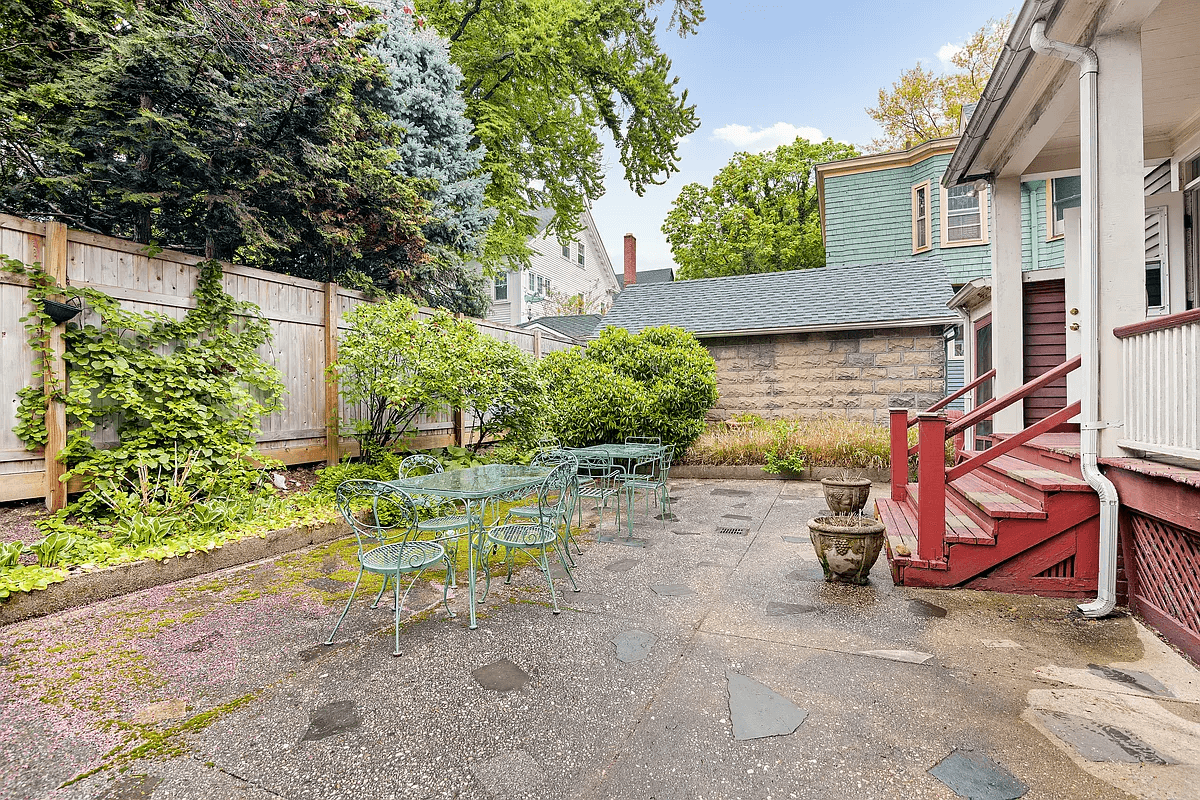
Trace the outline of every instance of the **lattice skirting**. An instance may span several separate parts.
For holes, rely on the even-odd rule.
[[[1200,642],[1200,534],[1141,514],[1133,513],[1131,519],[1133,559],[1136,565],[1136,585],[1134,601],[1151,622],[1162,625],[1162,621],[1152,619],[1162,614],[1177,631],[1196,642]]]

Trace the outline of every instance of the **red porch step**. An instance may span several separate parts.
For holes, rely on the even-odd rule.
[[[1064,596],[1081,596],[1095,590],[1097,568],[1095,547],[1098,540],[1098,502],[1069,461],[1069,442],[1055,441],[1041,447],[1018,448],[947,484],[945,529],[941,545],[942,560],[926,561],[919,559],[917,486],[907,486],[907,498],[898,501],[887,498],[877,501],[877,515],[887,526],[887,551],[896,583],[913,586],[978,588]]]

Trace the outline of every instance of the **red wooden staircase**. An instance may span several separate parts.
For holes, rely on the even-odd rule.
[[[954,465],[946,466],[946,441],[954,438],[958,444],[964,431],[1079,366],[1076,357],[1003,397],[992,400],[957,420],[951,421],[939,410],[993,376],[989,372],[910,422],[907,409],[891,410],[892,489],[890,498],[877,500],[876,513],[888,528],[887,552],[896,584],[926,587],[962,587],[1051,596],[1086,596],[1096,592],[1098,568],[1099,505],[1095,494],[1081,478],[1078,456],[1078,433],[1068,431],[1068,420],[1080,412],[1078,402],[1011,436],[993,435],[989,449],[977,451],[954,447]],[[908,484],[908,460],[915,453],[918,458],[918,483]],[[917,446],[908,447],[908,429],[915,423],[918,429]]]

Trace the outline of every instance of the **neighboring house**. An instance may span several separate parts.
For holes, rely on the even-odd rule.
[[[957,136],[932,140],[904,151],[864,156],[816,166],[819,207],[828,264],[850,264],[888,261],[899,263],[935,258],[941,262],[955,291],[974,281],[986,282],[991,272],[991,203],[987,186],[943,187],[942,178],[959,141]],[[1055,299],[1064,293],[1062,234],[1047,236],[1037,227],[1046,206],[1047,181],[1036,178],[1021,185],[1023,280],[1038,284],[1037,297]],[[965,306],[954,304],[961,323],[947,331],[946,394],[952,394],[964,385],[968,347],[964,331],[987,323],[985,311],[970,317]],[[1052,331],[1041,330],[1040,358],[1053,367],[1066,356],[1062,324]],[[1065,385],[1046,388],[1049,409],[1062,408]],[[1076,180],[1074,194],[1069,196],[1069,183],[1060,183],[1058,212],[1079,196]],[[1029,311],[1044,329],[1041,304],[1035,304]],[[961,399],[950,406],[962,410]]]
[[[890,406],[925,407],[943,397],[944,328],[956,319],[946,306],[951,294],[943,268],[936,258],[909,264],[886,263],[801,270],[642,285],[640,273],[637,283],[624,289],[596,331],[619,326],[635,333],[648,326],[675,325],[691,332],[710,350],[717,364],[720,399],[710,415],[719,419],[743,412],[770,417],[809,418],[832,416],[884,423]]]
[[[1200,244],[1194,228],[1200,209],[1200,49],[1194,46],[1200,8],[1193,0],[1026,0],[982,99],[966,126],[941,180],[945,187],[973,187],[991,197],[990,270],[962,285],[952,303],[971,319],[967,380],[996,370],[976,404],[993,395],[1003,398],[968,414],[959,425],[976,433],[957,465],[943,472],[939,444],[945,420],[932,415],[921,420],[920,481],[914,486],[894,472],[891,498],[879,501],[879,514],[889,525],[893,570],[905,585],[972,587],[1075,596],[1096,592],[1096,601],[1079,606],[1086,616],[1104,616],[1121,599],[1195,658],[1200,658],[1200,312]],[[1032,382],[1056,361],[1065,377],[1052,396],[1031,394]],[[1063,280],[1060,292],[1048,291],[1028,279],[1034,264]],[[1043,37],[1069,45],[1056,48],[1081,63],[1062,59]],[[1102,512],[1096,491],[1109,498]]]
[[[502,278],[491,281],[490,288],[493,300],[487,319],[506,324],[517,325],[552,313],[556,304],[550,301],[552,297],[562,299],[577,297],[596,307],[583,310],[604,312],[610,306],[620,287],[589,208],[585,209],[579,220],[582,229],[575,240],[562,244],[545,230],[553,216],[553,210],[543,208],[535,212],[539,220],[538,233],[528,244],[534,252],[529,268],[511,271]]]
[[[640,284],[668,283],[674,281],[674,268],[662,268],[653,270],[637,271],[635,283]],[[617,274],[616,277],[620,287],[624,288],[626,283],[626,279],[624,274]]]

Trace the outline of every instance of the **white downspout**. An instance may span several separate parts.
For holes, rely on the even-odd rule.
[[[1097,54],[1091,49],[1048,39],[1045,34],[1046,20],[1037,20],[1032,27],[1029,44],[1036,53],[1076,63],[1080,68],[1081,188],[1083,207],[1081,217],[1081,257],[1083,272],[1081,306],[1081,322],[1084,329],[1081,344],[1081,365],[1083,384],[1081,403],[1081,465],[1083,478],[1098,494],[1100,503],[1099,579],[1097,600],[1077,606],[1088,617],[1104,617],[1112,611],[1116,603],[1116,580],[1118,497],[1115,487],[1098,469],[1098,432],[1103,425],[1099,420],[1099,367],[1100,333],[1098,321],[1099,295],[1098,97],[1097,80],[1099,66]]]

